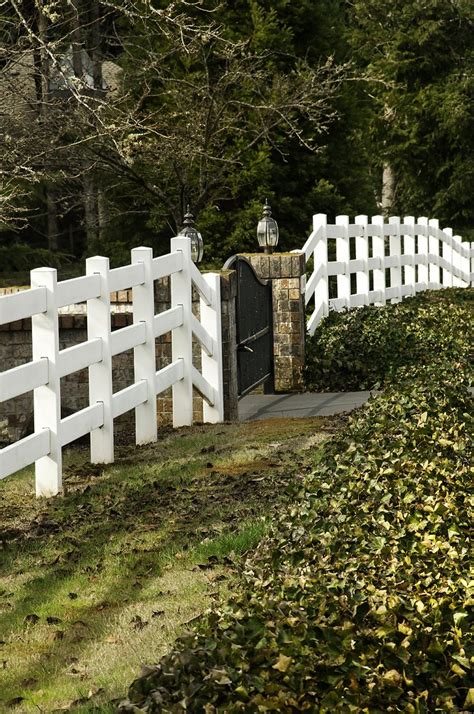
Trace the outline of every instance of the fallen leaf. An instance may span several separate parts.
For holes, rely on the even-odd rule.
[[[51,625],[58,624],[62,623],[62,622],[61,618],[56,617],[52,616],[48,616],[46,619],[46,622]]]
[[[147,626],[148,622],[143,620],[139,615],[135,615],[131,621],[132,626],[133,625],[134,629],[138,630],[142,629]]]
[[[38,680],[34,678],[28,678],[22,681],[21,680],[20,686],[24,688],[30,688],[35,686],[38,682]]]
[[[10,700],[6,702],[7,707],[13,708],[14,707],[21,703],[24,699],[23,697],[19,696],[20,697],[15,697]]]
[[[109,635],[105,640],[106,643],[113,644],[118,644],[122,642],[122,640],[118,637],[113,635]]]
[[[207,447],[203,447],[200,452],[200,453],[204,454],[205,453],[210,453],[215,452],[216,448],[215,445],[211,445]]]
[[[32,624],[36,624],[40,619],[40,617],[34,613],[32,613],[27,615],[24,619],[25,623]]]
[[[88,699],[90,699],[99,695],[103,693],[104,689],[101,687],[94,687],[89,690],[88,695]]]

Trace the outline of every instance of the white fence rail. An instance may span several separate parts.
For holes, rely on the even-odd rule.
[[[0,324],[32,317],[32,361],[0,373],[0,402],[34,390],[34,433],[0,450],[0,480],[26,466],[35,463],[37,496],[55,496],[62,488],[62,447],[87,433],[91,434],[91,462],[108,464],[114,460],[113,420],[127,411],[135,410],[136,444],[157,441],[157,416],[156,395],[172,386],[174,426],[191,425],[193,416],[193,386],[202,394],[204,422],[223,421],[223,402],[220,279],[218,274],[201,274],[192,261],[189,240],[183,236],[171,239],[171,252],[165,256],[153,258],[152,249],[142,247],[132,250],[132,264],[110,270],[108,257],[92,257],[86,261],[86,276],[58,283],[55,269],[42,268],[31,271],[31,289],[0,298]],[[59,349],[59,308],[87,300],[87,341],[63,350]],[[89,371],[89,406],[65,418],[61,418],[61,377],[87,367]],[[133,325],[111,332],[110,293],[132,287]],[[112,357],[133,348],[134,352],[134,384],[114,394],[112,383]],[[171,309],[156,315],[154,311],[154,281],[167,276],[171,279]],[[155,338],[172,331],[172,363],[156,372]],[[202,370],[198,371],[192,361],[192,335],[202,345]],[[192,314],[192,288],[194,284],[200,295],[200,320]]]
[[[312,263],[312,271],[304,286],[305,304],[313,303],[314,308],[307,325],[308,333],[313,334],[318,324],[331,308],[337,310],[370,304],[383,305],[388,301],[397,302],[403,298],[428,289],[435,290],[448,287],[468,287],[474,284],[474,243],[463,242],[450,228],[440,229],[438,220],[408,216],[401,221],[399,217],[390,217],[387,223],[382,216],[373,216],[370,221],[366,215],[356,216],[354,223],[350,223],[348,216],[337,216],[335,224],[328,224],[326,214],[318,214],[313,217],[313,230],[302,249],[307,263]]]

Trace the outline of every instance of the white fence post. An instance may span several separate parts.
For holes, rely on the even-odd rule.
[[[48,358],[48,383],[34,389],[34,418],[35,432],[48,428],[50,436],[50,453],[35,462],[36,495],[48,497],[58,494],[62,489],[62,458],[60,429],[61,425],[61,406],[60,379],[58,370],[59,352],[59,330],[57,296],[57,270],[49,268],[40,268],[31,271],[31,288],[46,287],[46,311],[32,316],[32,360]]]
[[[460,277],[459,272],[462,268],[462,264],[461,257],[459,251],[461,247],[461,237],[457,235],[453,235],[452,239],[453,243],[453,252],[452,259],[454,270],[453,282],[453,286],[458,287],[463,287],[463,282]]]
[[[349,217],[346,215],[340,215],[336,217],[336,225],[342,226],[343,237],[336,237],[336,261],[344,262],[345,266],[344,274],[337,274],[337,298],[344,299],[346,308],[350,308],[351,285],[349,267],[350,256],[349,227]]]
[[[364,267],[363,271],[357,271],[356,276],[356,293],[364,295],[364,304],[369,305],[369,271],[368,267],[369,251],[369,245],[367,228],[368,224],[368,219],[367,215],[359,215],[355,217],[355,223],[363,228],[363,235],[355,237],[356,259],[364,261]]]
[[[453,275],[452,271],[453,261],[453,250],[452,246],[453,230],[449,227],[442,230],[447,240],[442,242],[442,257],[450,266],[448,269],[443,266],[442,273],[442,283],[443,287],[452,287],[453,283]]]
[[[416,291],[415,258],[415,237],[414,230],[415,218],[412,216],[404,216],[404,222],[405,226],[403,231],[404,235],[404,249],[403,254],[408,257],[410,262],[405,265],[405,285],[407,285],[411,288],[410,295],[415,295]]]
[[[470,262],[470,272],[472,277],[470,282],[470,286],[473,287],[474,285],[474,242],[470,242],[470,247],[471,255]]]
[[[145,322],[146,336],[146,341],[134,348],[134,377],[135,383],[144,380],[147,385],[147,401],[135,408],[136,436],[136,444],[143,444],[157,441],[157,417],[155,384],[156,364],[154,325],[155,310],[154,305],[153,251],[150,247],[139,247],[131,250],[131,260],[132,264],[140,263],[144,264],[145,282],[132,288],[133,313],[133,323]]]
[[[223,384],[222,347],[221,316],[220,283],[220,275],[215,273],[207,273],[202,276],[212,290],[213,298],[213,304],[208,306],[204,300],[200,298],[200,320],[202,325],[213,340],[213,355],[209,356],[205,350],[201,349],[202,367],[202,375],[214,389],[215,403],[212,407],[203,399],[203,422],[216,423],[224,421]]]
[[[386,282],[385,277],[385,247],[384,224],[384,218],[382,215],[372,216],[372,225],[378,227],[377,234],[373,236],[373,257],[379,259],[379,267],[373,270],[374,286],[374,291],[379,291],[379,300],[374,304],[385,305],[386,302],[385,291]]]
[[[429,252],[428,229],[428,217],[418,217],[418,224],[422,227],[422,231],[418,235],[418,254],[422,262],[419,263],[418,274],[418,282],[423,285],[422,290],[427,290],[429,286]]]
[[[402,272],[400,259],[401,257],[401,246],[400,223],[400,218],[397,216],[393,216],[389,218],[389,224],[395,227],[395,235],[390,235],[389,240],[389,250],[390,258],[395,257],[397,264],[394,266],[390,267],[390,288],[396,288],[397,294],[390,300],[393,304],[401,301]]]
[[[429,289],[438,289],[441,287],[440,282],[440,268],[438,262],[440,252],[439,247],[439,241],[438,237],[432,234],[439,228],[439,223],[438,219],[430,219],[428,223],[429,229]]]
[[[329,311],[328,269],[327,227],[327,218],[326,214],[315,214],[313,217],[313,230],[315,231],[321,228],[321,235],[320,240],[316,243],[313,254],[313,271],[321,269],[321,277],[315,288],[314,297],[315,311],[321,306],[323,317],[328,315]]]
[[[184,375],[182,379],[175,383],[172,388],[173,394],[173,425],[177,427],[185,425],[191,425],[193,420],[192,346],[192,281],[190,268],[191,262],[191,248],[189,238],[177,236],[171,239],[171,252],[180,251],[183,255],[183,266],[182,270],[171,275],[171,308],[181,305],[183,309],[183,325],[173,330],[172,335],[172,362],[179,359],[183,360]]]
[[[100,255],[86,259],[86,275],[99,274],[101,288],[99,297],[87,300],[87,323],[88,339],[100,338],[102,342],[102,360],[89,366],[89,400],[91,405],[97,402],[103,403],[103,425],[91,431],[90,442],[92,463],[110,463],[114,461],[114,444],[112,402],[113,387],[112,382],[111,323],[109,276],[109,259]]]
[[[467,250],[467,255],[462,256],[463,269],[466,274],[466,279],[464,282],[465,286],[468,287],[472,285],[470,277],[472,271],[473,263],[473,258],[471,253],[473,244],[464,240],[463,245],[464,249]]]
[[[469,255],[463,254],[461,257],[461,266],[463,271],[466,275],[463,281],[465,287],[470,287],[471,258],[470,253]],[[463,241],[462,244],[463,248],[469,251],[470,247],[470,243]]]

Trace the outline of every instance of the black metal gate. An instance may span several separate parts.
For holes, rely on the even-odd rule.
[[[237,304],[236,309],[238,380],[238,394],[239,398],[248,393],[258,386],[263,383],[266,394],[273,391],[273,366],[272,293],[271,281],[261,280],[256,274],[250,262],[242,256],[232,256],[224,265],[224,269],[232,269],[237,271]]]

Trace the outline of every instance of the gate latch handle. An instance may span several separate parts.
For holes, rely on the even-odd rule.
[[[255,351],[248,346],[246,345],[239,347],[239,350],[243,350],[252,353]]]

